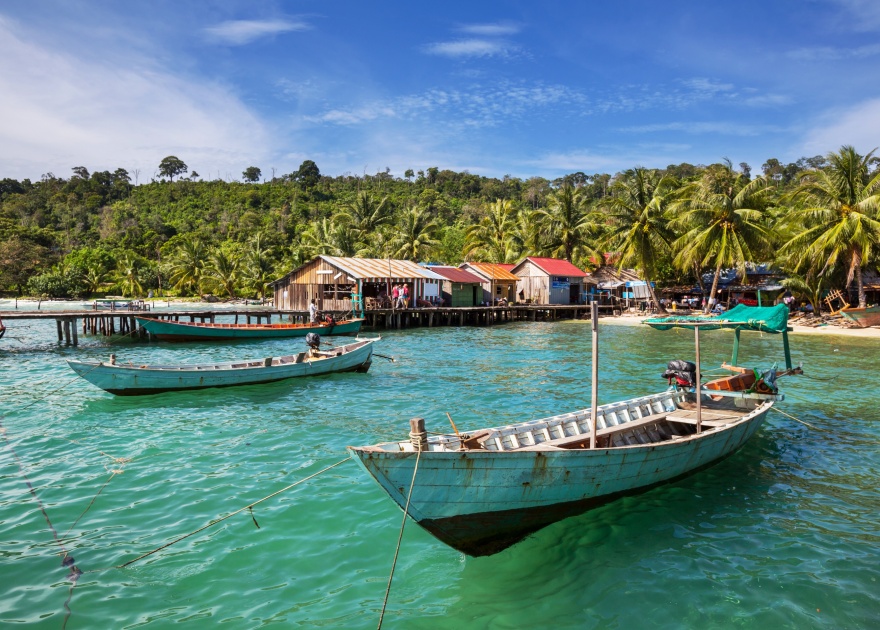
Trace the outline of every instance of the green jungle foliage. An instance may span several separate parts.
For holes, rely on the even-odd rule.
[[[404,259],[455,264],[468,260],[511,263],[530,255],[564,258],[587,270],[608,259],[661,284],[700,283],[699,274],[718,271],[732,266],[744,271],[747,262],[769,262],[793,277],[792,291],[814,297],[831,288],[851,286],[863,303],[862,273],[877,270],[880,223],[880,175],[873,151],[863,156],[849,147],[785,165],[769,158],[755,175],[748,164],[670,165],[664,169],[635,168],[615,174],[576,172],[555,180],[484,177],[432,167],[395,179],[387,170],[374,175],[327,177],[308,159],[294,173],[261,181],[262,169],[251,165],[242,171],[242,181],[203,180],[176,156],[166,156],[157,167],[162,180],[138,185],[124,168],[91,173],[80,165],[67,180],[47,172],[39,181],[0,179],[0,292],[55,297],[76,297],[107,293],[140,296],[151,290],[162,295],[262,296],[268,283],[319,254]]]

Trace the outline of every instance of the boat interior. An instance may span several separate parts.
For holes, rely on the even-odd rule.
[[[597,409],[597,448],[637,446],[679,440],[697,433],[697,407],[694,394],[682,388],[674,388],[658,394],[602,406]],[[582,449],[590,447],[591,433],[590,408],[548,418],[456,435],[434,436],[428,439],[430,451],[460,451],[464,450],[513,451]],[[714,431],[737,422],[776,397],[772,396],[750,397],[722,395],[711,398],[704,392],[700,413],[702,432]],[[415,450],[410,442],[395,443],[402,450]]]

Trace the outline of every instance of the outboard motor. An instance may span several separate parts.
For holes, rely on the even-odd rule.
[[[672,360],[667,365],[667,369],[661,376],[667,379],[670,386],[674,378],[678,386],[685,387],[691,387],[695,386],[696,380],[696,365],[691,362],[680,360]]]
[[[306,335],[305,340],[306,344],[311,348],[315,350],[319,349],[321,341],[321,337],[317,333],[311,332]]]

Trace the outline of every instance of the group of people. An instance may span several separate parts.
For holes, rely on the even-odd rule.
[[[408,285],[404,284],[393,285],[391,294],[392,308],[402,308],[404,309],[409,308],[410,294]]]

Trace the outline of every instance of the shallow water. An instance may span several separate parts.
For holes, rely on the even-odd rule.
[[[369,374],[344,374],[268,385],[134,398],[116,398],[76,378],[64,359],[102,359],[112,352],[133,363],[203,362],[286,354],[304,344],[282,340],[225,344],[108,343],[104,338],[82,337],[79,349],[57,346],[52,325],[10,321],[7,337],[0,341],[0,403],[9,440],[0,447],[0,622],[59,629],[65,621],[65,601],[70,597],[67,628],[201,627],[208,623],[246,629],[271,624],[319,628],[375,628],[401,523],[401,511],[350,461],[255,507],[253,517],[246,511],[126,568],[99,570],[124,563],[345,458],[345,446],[405,438],[411,416],[425,416],[430,431],[448,432],[447,410],[462,430],[540,417],[589,406],[590,332],[583,322],[520,323],[488,328],[441,328],[386,333],[376,352],[397,357],[395,364],[377,358]],[[384,628],[876,627],[880,621],[878,391],[873,371],[880,341],[829,337],[793,337],[793,359],[804,364],[807,375],[782,382],[788,398],[779,408],[816,428],[775,413],[744,448],[714,467],[686,479],[555,524],[496,556],[473,559],[444,546],[411,522],[407,524],[385,618]],[[692,333],[660,332],[636,326],[601,326],[600,403],[664,389],[660,375],[669,359],[693,357]],[[740,362],[762,368],[781,356],[780,338],[743,333]],[[721,330],[703,335],[704,370],[729,358],[731,335]],[[73,589],[47,521],[24,481],[26,476],[82,574]]]

